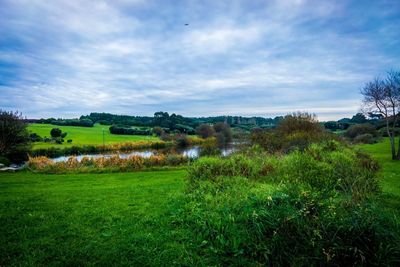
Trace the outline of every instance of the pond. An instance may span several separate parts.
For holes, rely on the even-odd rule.
[[[166,154],[164,155],[173,154],[179,154],[185,156],[189,158],[197,158],[204,155],[210,155],[210,154],[214,155],[227,156],[236,151],[234,146],[231,145],[223,148],[215,148],[209,149],[198,146],[176,149],[141,150],[126,152],[119,153],[115,152],[114,153],[94,154],[87,154],[77,155],[76,158],[80,162],[84,157],[91,158],[99,158],[103,157],[108,158],[118,155],[121,158],[127,158],[131,156],[135,155],[147,158],[153,155]],[[68,160],[71,156],[61,156],[51,159],[55,162],[64,162]]]

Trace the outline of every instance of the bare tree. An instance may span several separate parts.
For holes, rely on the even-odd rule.
[[[376,78],[372,81],[367,83],[361,91],[361,93],[364,97],[363,101],[364,103],[364,111],[381,114],[386,122],[386,129],[389,137],[391,149],[392,159],[400,160],[400,139],[399,142],[399,147],[396,152],[395,128],[400,115],[400,72],[390,71],[385,79]]]

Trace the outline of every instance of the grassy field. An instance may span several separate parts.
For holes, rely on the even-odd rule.
[[[63,132],[67,132],[67,135],[63,144],[56,144],[52,143],[38,142],[34,143],[34,148],[40,148],[57,147],[61,148],[76,145],[103,145],[103,128],[104,130],[104,138],[105,144],[119,143],[124,142],[147,141],[160,140],[156,137],[150,136],[128,135],[116,135],[110,134],[109,129],[108,131],[109,126],[104,126],[96,123],[93,127],[62,126],[58,126],[49,124],[31,124],[28,126],[28,130],[33,133],[37,133],[40,137],[50,137],[50,132],[52,128],[60,128]],[[71,144],[67,144],[66,140],[71,139],[73,140]]]
[[[49,265],[75,266],[99,264],[103,266],[148,264],[163,265],[162,259],[171,263],[183,257],[188,258],[182,243],[172,241],[183,238],[187,235],[183,232],[169,230],[170,226],[168,220],[170,213],[169,199],[183,190],[185,170],[146,172],[111,174],[43,175],[24,172],[0,174],[0,261],[0,266],[11,265],[26,266]]]
[[[374,144],[369,144],[357,146],[361,149],[369,153],[381,164],[382,168],[381,172],[382,176],[382,180],[381,183],[383,192],[382,199],[388,207],[391,207],[395,209],[400,213],[400,162],[391,160],[390,146],[388,138],[384,138],[381,142]]]
[[[174,219],[176,213],[183,207],[176,201],[184,190],[186,171],[182,170],[123,173],[48,175],[27,172],[9,173],[0,173],[0,266],[34,266],[41,265],[64,266],[98,265],[105,266],[142,265],[146,266],[175,265],[198,265],[203,256],[192,253],[197,250],[192,239],[194,233],[187,232],[188,227],[183,227]],[[394,162],[390,160],[387,141],[377,144],[360,146],[360,148],[371,153],[382,165],[382,183],[383,193],[381,199],[383,206],[400,213],[400,162]]]

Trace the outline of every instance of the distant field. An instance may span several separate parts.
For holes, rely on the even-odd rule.
[[[34,148],[63,147],[68,147],[74,145],[102,145],[103,141],[103,128],[104,130],[104,138],[105,144],[108,144],[124,142],[147,141],[151,141],[160,140],[156,137],[150,136],[128,135],[114,135],[110,134],[109,130],[109,126],[104,126],[99,124],[95,124],[94,127],[87,127],[65,126],[60,126],[48,124],[31,124],[27,127],[29,131],[37,134],[42,137],[50,137],[50,132],[52,128],[60,128],[64,132],[68,133],[63,144],[57,144],[41,142],[34,143]],[[73,140],[71,144],[69,144],[66,142],[69,138]]]

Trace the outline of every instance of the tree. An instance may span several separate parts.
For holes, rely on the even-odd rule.
[[[277,132],[284,136],[294,134],[300,132],[305,132],[311,135],[318,135],[324,132],[323,127],[319,123],[317,119],[315,114],[311,114],[307,113],[298,112],[285,116],[279,123],[277,127]]]
[[[157,126],[153,128],[153,133],[157,135],[156,136],[160,137],[164,132],[164,131],[161,127]]]
[[[203,138],[207,138],[212,137],[215,133],[214,128],[207,124],[202,124],[198,126],[196,130],[197,135],[198,135]]]
[[[216,134],[217,140],[220,145],[225,145],[231,142],[232,140],[232,131],[230,126],[229,125],[229,124],[222,122],[217,122],[213,127]]]
[[[364,123],[368,121],[365,115],[361,113],[358,113],[351,118],[351,122],[358,124]]]
[[[3,156],[14,162],[19,162],[27,159],[27,153],[30,148],[30,140],[29,133],[27,129],[27,124],[23,122],[23,119],[21,114],[17,112],[7,111],[0,110],[0,156]]]
[[[364,97],[363,102],[363,109],[368,113],[381,114],[386,124],[386,129],[390,142],[392,158],[394,160],[400,160],[400,139],[399,142],[399,146],[396,154],[396,142],[395,137],[396,133],[395,129],[397,121],[400,115],[400,71],[390,71],[385,79],[375,78],[373,81],[369,82],[362,88],[361,93]]]
[[[54,128],[50,131],[50,135],[54,138],[61,137],[62,132],[63,131],[58,128]]]

